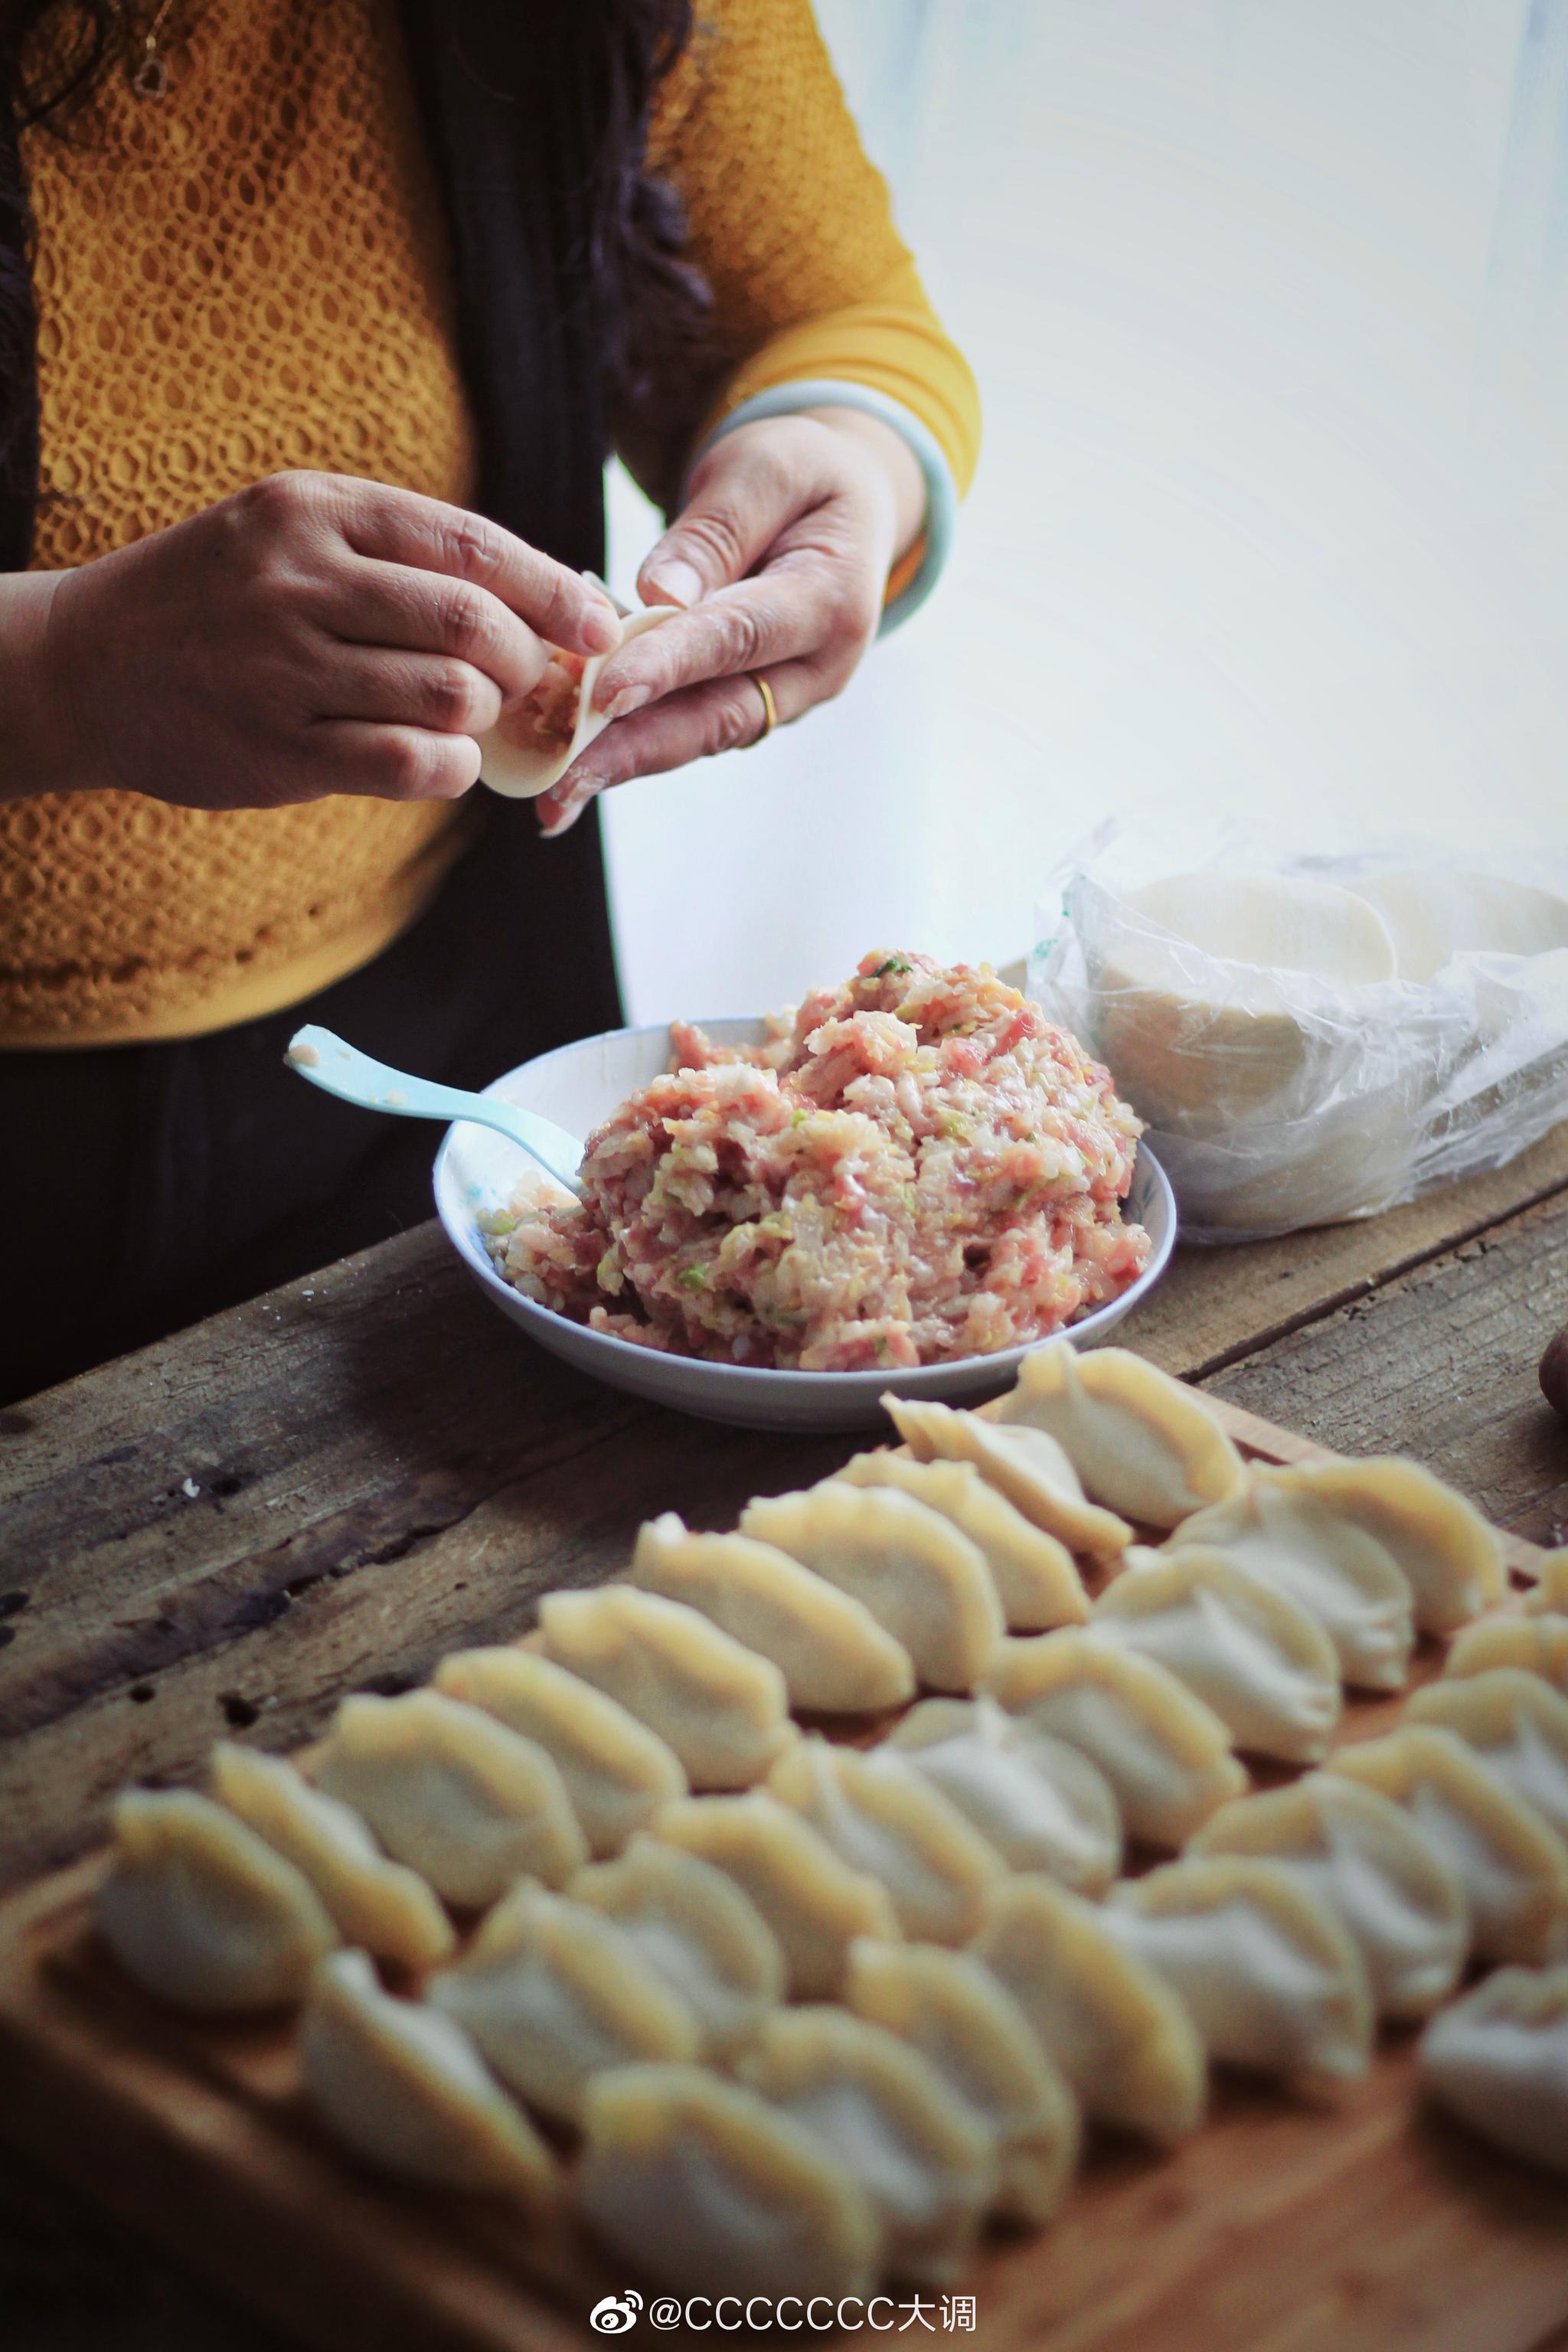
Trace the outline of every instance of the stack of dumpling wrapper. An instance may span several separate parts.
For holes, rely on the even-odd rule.
[[[671,1512],[642,1528],[626,1581],[547,1595],[521,1641],[449,1654],[424,1690],[346,1699],[307,1769],[227,1742],[215,1749],[209,1792],[125,1793],[98,1918],[121,1963],[158,1998],[215,2015],[299,2007],[301,2072],[326,2130],[388,2174],[546,2210],[573,2205],[618,2264],[680,2292],[836,2295],[960,2277],[990,2223],[1043,2224],[1068,2190],[1089,2125],[1172,2145],[1202,2125],[1211,2063],[1245,2067],[1321,2094],[1366,2069],[1379,2020],[1426,2020],[1429,2085],[1472,2126],[1511,2148],[1568,2168],[1568,1586],[1560,1579],[1510,1615],[1498,1537],[1464,1500],[1405,1460],[1248,1468],[1196,1393],[1127,1352],[1037,1349],[994,1418],[889,1398],[905,1450],[867,1452],[813,1489],[752,1501],[734,1532],[693,1533]],[[1347,1690],[1399,1692],[1419,1636],[1452,1637],[1444,1676],[1412,1696],[1394,1732],[1331,1750]],[[1255,1792],[1241,1754],[1310,1769]],[[1472,1961],[1510,1964],[1451,2002]]]

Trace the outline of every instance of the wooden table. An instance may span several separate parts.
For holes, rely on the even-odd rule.
[[[812,1478],[846,1457],[851,1441],[773,1438],[706,1426],[620,1399],[558,1368],[492,1312],[430,1224],[0,1415],[0,1888],[67,1859],[95,1839],[110,1793],[126,1780],[187,1778],[226,1727],[284,1748],[317,1731],[343,1690],[405,1688],[447,1648],[512,1632],[531,1594],[556,1583],[594,1581],[623,1565],[638,1519],[670,1506],[699,1524],[725,1524],[752,1492]],[[1561,1129],[1506,1171],[1373,1221],[1227,1252],[1184,1251],[1126,1337],[1155,1361],[1277,1423],[1347,1451],[1407,1450],[1467,1491],[1502,1526],[1547,1547],[1568,1541],[1568,1431],[1541,1402],[1534,1366],[1568,1309],[1568,1129]],[[280,2338],[0,2151],[0,2340],[16,2352],[282,2352]]]

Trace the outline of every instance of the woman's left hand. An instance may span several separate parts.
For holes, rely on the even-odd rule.
[[[646,603],[680,607],[679,617],[634,639],[606,664],[595,687],[595,702],[614,719],[536,806],[545,832],[559,835],[605,788],[754,742],[767,729],[758,675],[765,677],[782,725],[844,688],[876,632],[890,565],[918,533],[924,508],[924,484],[910,448],[892,428],[858,411],[825,409],[742,425],[710,446],[692,474],[686,508],[643,564],[637,586]]]

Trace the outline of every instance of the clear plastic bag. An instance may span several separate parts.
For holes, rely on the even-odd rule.
[[[1568,1114],[1568,853],[1532,859],[1530,871],[1467,860],[1419,842],[1386,843],[1349,855],[1290,856],[1228,828],[1195,857],[1151,833],[1105,825],[1067,858],[1040,912],[1028,992],[1104,1060],[1140,1114],[1177,1193],[1186,1239],[1242,1242],[1381,1212],[1431,1188],[1503,1166]],[[1234,929],[1257,940],[1251,955],[1208,953],[1134,901],[1173,875],[1215,877],[1215,893],[1247,911]],[[1293,898],[1351,922],[1331,933],[1343,970],[1328,978],[1284,961]]]

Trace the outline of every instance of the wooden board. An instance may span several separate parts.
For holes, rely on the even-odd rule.
[[[368,2343],[401,2352],[583,2352],[593,2303],[631,2284],[570,2230],[542,2239],[482,2202],[395,2189],[357,2169],[324,2139],[301,2096],[288,2026],[201,2023],[163,2011],[131,1988],[95,1943],[87,1909],[100,1858],[57,1874],[0,1906],[0,2068],[6,2133],[146,2232],[328,2352]],[[1417,2104],[1408,2033],[1385,2037],[1370,2075],[1323,2108],[1231,2081],[1217,2085],[1212,2120],[1190,2145],[1168,2158],[1109,2144],[1094,2151],[1058,2222],[1045,2234],[994,2243],[958,2292],[974,2297],[974,2336],[988,2352],[1539,2352],[1568,2321],[1568,2188],[1491,2153]],[[1228,1404],[1218,1412],[1249,1455],[1275,1462],[1321,1458],[1323,1449]],[[1361,1738],[1388,1727],[1399,1699],[1351,1699],[1342,1736]],[[916,2319],[902,2291],[894,2324],[899,2332],[950,2332],[940,2296]],[[1534,1576],[1541,1555],[1509,1538],[1510,1566],[1518,1582]],[[1426,1644],[1417,1678],[1436,1671],[1441,1653]]]

